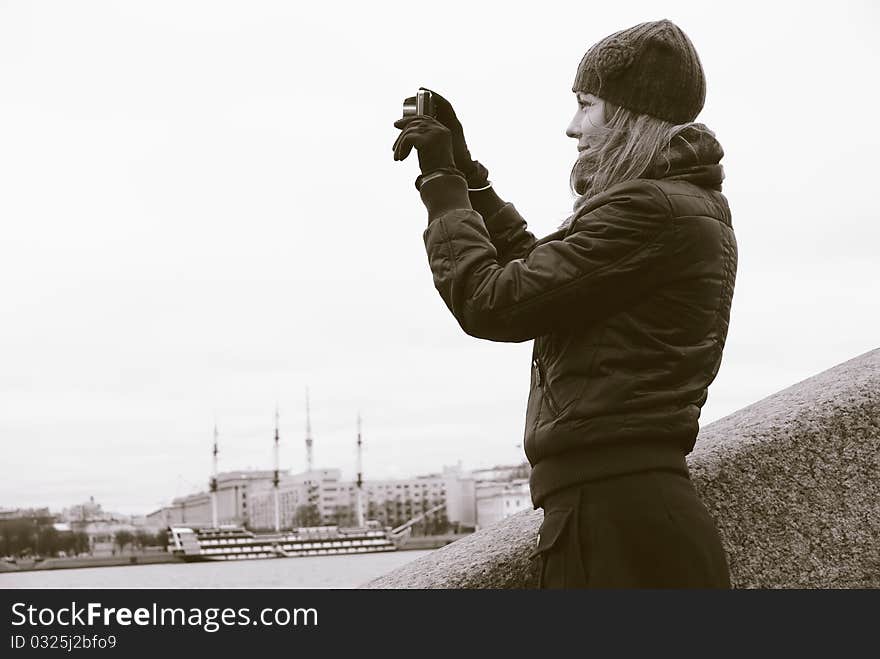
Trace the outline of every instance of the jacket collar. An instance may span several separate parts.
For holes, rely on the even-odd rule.
[[[716,190],[720,192],[725,175],[720,161],[724,154],[723,149],[712,131],[703,124],[696,123],[690,125],[674,138],[668,149],[664,149],[647,169],[639,178],[682,181],[704,188]],[[572,232],[575,220],[603,203],[605,193],[600,193],[590,199],[572,215],[565,219],[555,232],[539,240],[539,244],[564,237]]]
[[[720,190],[724,175],[723,166],[719,163],[724,154],[723,149],[712,131],[702,124],[691,124],[673,139],[669,149],[659,154],[643,176],[645,178],[686,181],[701,187]]]

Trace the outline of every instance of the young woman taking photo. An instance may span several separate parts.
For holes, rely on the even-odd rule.
[[[575,212],[553,233],[537,241],[516,209],[496,195],[485,167],[470,157],[461,126],[449,102],[434,92],[434,116],[408,116],[394,123],[401,131],[393,147],[395,160],[404,160],[415,147],[422,173],[415,182],[429,215],[424,238],[436,288],[465,332],[477,338],[511,342],[534,341],[524,445],[532,469],[530,483],[533,504],[545,512],[533,557],[538,561],[541,588],[730,588],[727,560],[715,525],[692,485],[685,458],[695,445],[701,408],[719,368],[727,332],[737,264],[737,250],[728,203],[722,193],[722,149],[711,130],[695,121],[705,100],[705,75],[692,42],[676,24],[664,20],[644,23],[608,36],[589,49],[578,67],[573,86],[578,108],[565,134],[577,141],[578,156],[571,173]]]

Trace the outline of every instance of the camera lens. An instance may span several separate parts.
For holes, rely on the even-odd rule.
[[[415,99],[404,101],[403,106],[403,116],[413,116],[418,114],[418,110],[417,105]]]

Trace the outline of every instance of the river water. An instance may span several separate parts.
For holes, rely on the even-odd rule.
[[[337,589],[354,588],[431,552],[431,550],[408,550],[401,551],[355,555],[324,556],[199,563],[171,563],[109,567],[49,570],[0,573],[0,589],[15,588],[302,588]]]

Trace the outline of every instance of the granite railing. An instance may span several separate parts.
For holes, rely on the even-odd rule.
[[[700,433],[694,452],[687,458],[693,482],[715,521],[728,555],[733,586],[739,588],[880,588],[880,349],[876,349],[823,372],[706,426]],[[527,510],[433,552],[362,586],[366,588],[531,588],[536,584],[528,554],[532,550],[543,513]]]

